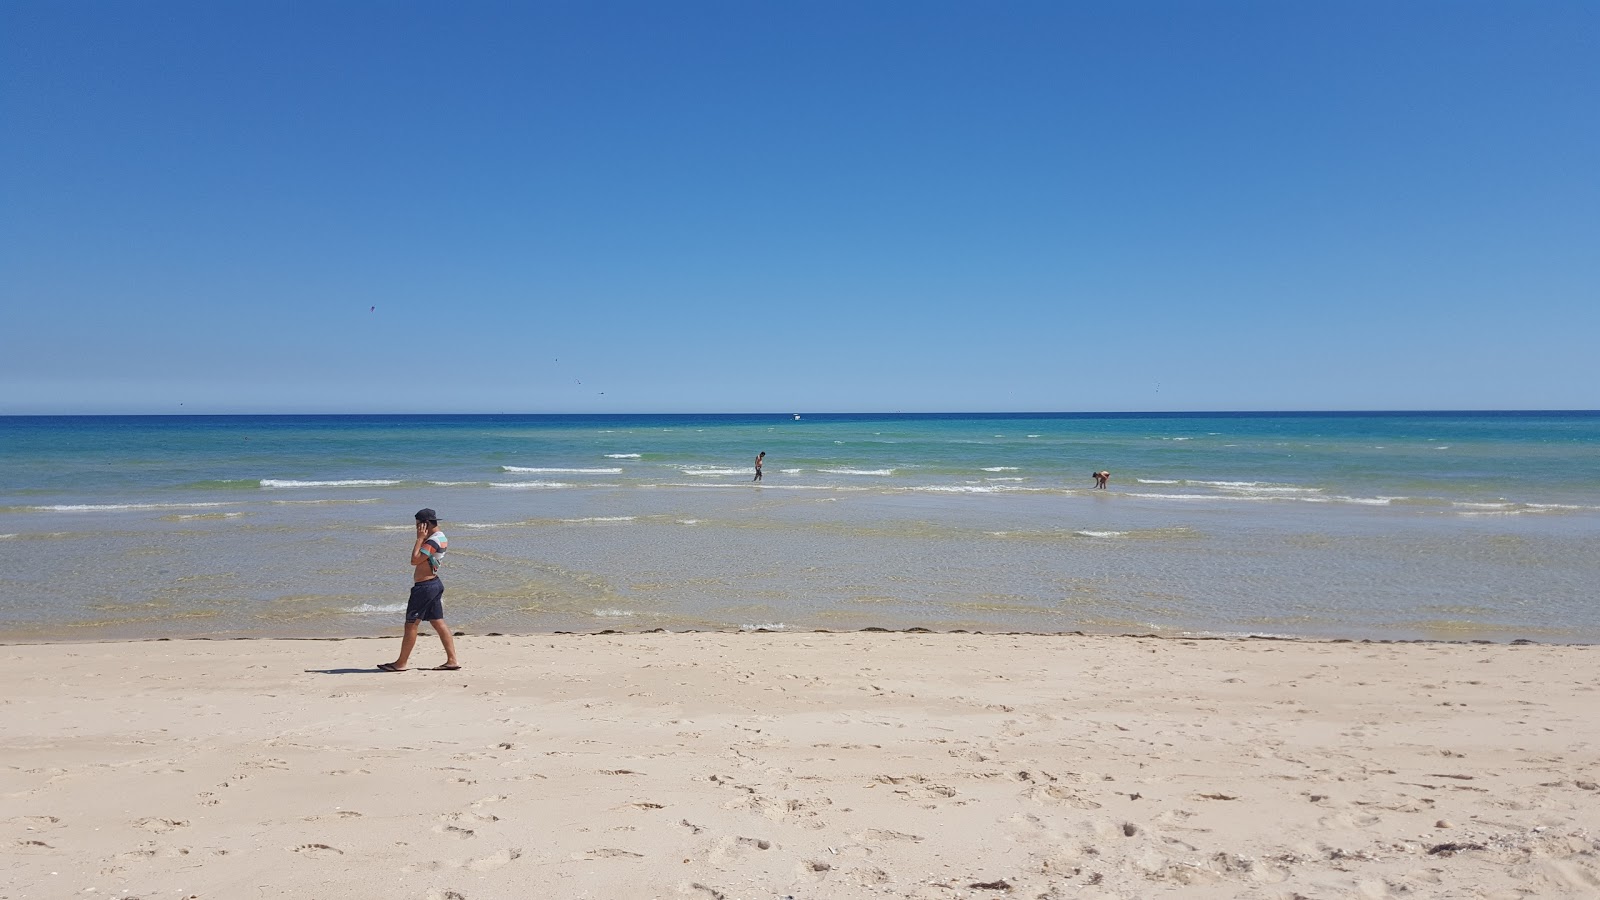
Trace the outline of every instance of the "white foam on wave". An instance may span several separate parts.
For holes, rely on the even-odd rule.
[[[790,475],[796,475],[800,474],[805,470],[798,468],[794,468],[792,469],[783,469],[779,471],[783,474]]]
[[[1087,537],[1100,538],[1113,538],[1126,536],[1129,532],[1121,531],[1080,530],[1074,532],[1075,535]]]
[[[223,513],[194,513],[177,515],[172,518],[179,520],[186,520],[204,518],[231,518],[240,517],[245,514],[241,511],[231,511]]]
[[[642,458],[642,455],[638,453],[613,453],[609,454],[605,454],[605,458],[618,459],[638,459]]]
[[[538,474],[620,474],[623,470],[619,468],[577,468],[501,466],[502,470],[509,473]]]
[[[767,482],[753,483],[747,479],[740,482],[731,483],[727,482],[710,483],[702,482],[662,482],[657,484],[641,485],[648,488],[684,488],[707,489],[742,490],[748,489],[766,491],[821,491],[842,493],[847,492],[868,492],[873,489],[863,486],[829,485],[817,484],[805,485]]]
[[[980,470],[987,472],[1008,472],[1019,471],[1019,467],[1011,466],[994,466],[990,467],[984,467]]]
[[[777,631],[786,630],[787,626],[783,623],[767,623],[763,624],[742,624],[738,626],[741,631],[755,631],[760,630]]]
[[[691,526],[699,524],[699,520],[695,519],[678,519],[676,524]]]
[[[1244,481],[1155,479],[1137,478],[1136,484],[1201,487],[1236,493],[1253,494],[1314,494],[1323,492],[1323,488],[1280,483]]]
[[[952,485],[930,485],[914,487],[913,490],[925,492],[946,493],[994,493],[1004,491],[1008,489],[1002,486]]]
[[[16,533],[12,533],[8,534],[0,534],[0,540],[14,539],[20,536]]]
[[[1451,504],[1454,508],[1465,509],[1488,510],[1505,510],[1513,508],[1516,505],[1509,502],[1472,502],[1458,501]]]
[[[225,502],[197,502],[195,503],[142,503],[120,504],[67,504],[24,507],[29,510],[42,511],[76,512],[85,511],[108,511],[209,508],[233,505]]]
[[[560,520],[565,523],[604,523],[627,522],[635,521],[635,516],[614,516],[612,517],[591,517],[567,519]]]
[[[1145,493],[1141,492],[1128,495],[1142,499],[1183,501],[1228,502],[1246,502],[1254,500],[1266,500],[1272,498],[1245,496],[1223,496],[1212,494]]]
[[[892,476],[896,470],[892,468],[886,469],[872,469],[839,468],[835,469],[819,469],[818,472],[829,474],[871,476]]]
[[[1264,482],[1224,481],[1217,481],[1195,480],[1182,483],[1192,485],[1210,487],[1226,490],[1250,492],[1274,492],[1293,493],[1297,492],[1320,493],[1322,489],[1288,484]]]
[[[637,614],[633,611],[617,609],[597,609],[590,611],[593,616],[601,618],[618,618],[633,617]]]
[[[1022,477],[986,477],[985,482],[1002,483],[1019,483],[1027,480]]]
[[[736,468],[688,467],[679,470],[684,474],[693,477],[708,477],[751,474],[754,469]]]
[[[491,482],[489,487],[505,489],[557,489],[571,487],[570,483],[542,481],[530,481],[526,482]]]
[[[379,604],[363,603],[357,606],[348,608],[345,612],[354,613],[387,613],[404,612],[407,605],[402,603],[386,604]]]
[[[331,504],[353,504],[378,502],[378,498],[343,499],[335,498],[323,498],[319,499],[295,500],[275,500],[270,502],[274,505],[308,505]]]
[[[262,479],[260,483],[263,488],[299,488],[322,487],[366,487],[389,486],[400,484],[400,480],[372,479],[319,480],[308,481],[280,479]]]

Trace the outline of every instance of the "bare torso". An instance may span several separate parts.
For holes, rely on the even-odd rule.
[[[437,576],[428,558],[422,551],[422,543],[438,531],[437,527],[425,530],[418,528],[418,537],[412,553],[411,561],[414,566],[413,582],[422,582],[430,580]]]

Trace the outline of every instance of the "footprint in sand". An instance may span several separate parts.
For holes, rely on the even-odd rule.
[[[617,848],[598,848],[586,852],[572,854],[572,860],[621,859],[635,859],[644,858],[641,854]]]
[[[426,900],[467,900],[465,895],[455,890],[430,890],[426,896]]]
[[[830,863],[820,860],[805,860],[798,866],[799,870],[803,875],[818,876],[822,875],[831,871],[833,867]]]
[[[889,875],[882,869],[872,867],[870,868],[859,868],[851,870],[849,874],[857,883],[866,886],[874,886],[887,883],[890,879]]]
[[[1080,809],[1101,809],[1101,804],[1085,797],[1064,786],[1052,784],[1032,787],[1022,792],[1023,796],[1041,803],[1063,806]]]
[[[155,833],[165,833],[180,828],[187,827],[189,823],[185,820],[179,820],[151,817],[137,820],[133,823],[134,827]]]
[[[301,821],[312,822],[334,819],[349,819],[362,817],[361,813],[354,811],[342,810],[334,813],[303,817]]]
[[[433,832],[442,834],[460,839],[466,839],[474,837],[475,833],[474,830],[453,825],[441,825],[434,827]]]
[[[495,822],[499,821],[499,817],[493,814],[464,812],[458,812],[440,815],[440,820],[446,823],[458,825],[464,827]]]
[[[488,856],[472,860],[466,866],[470,871],[481,872],[489,871],[503,866],[519,858],[522,852],[518,849],[504,849]]]
[[[292,848],[294,852],[313,858],[326,859],[344,855],[343,851],[326,844],[318,843],[309,843]]]
[[[853,836],[857,841],[881,841],[886,840],[919,842],[923,840],[922,836],[890,830],[873,828],[866,830]]]

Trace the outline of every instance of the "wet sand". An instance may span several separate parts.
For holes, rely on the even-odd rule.
[[[411,672],[380,674],[371,665],[393,658],[399,640],[137,642],[6,646],[1,654],[0,898],[286,896],[447,900],[498,898],[1056,898],[1600,897],[1600,764],[1600,647],[1163,639],[1128,637],[887,633],[803,634],[652,633],[459,638],[464,671],[422,671],[442,658],[435,639],[422,640]]]

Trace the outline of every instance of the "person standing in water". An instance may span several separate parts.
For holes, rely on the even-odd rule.
[[[1093,473],[1096,489],[1106,489],[1109,480],[1110,472],[1106,470],[1101,470]]]
[[[754,464],[755,470],[753,482],[761,482],[763,475],[762,467],[763,467],[765,452],[761,451],[755,459]]]
[[[442,671],[460,670],[452,633],[444,619],[442,603],[443,585],[438,576],[440,562],[448,547],[448,539],[439,528],[437,514],[432,508],[425,508],[415,513],[416,535],[410,559],[414,568],[413,583],[408,603],[402,645],[397,661],[378,664],[377,668],[383,671],[398,672],[407,670],[407,663],[416,643],[421,621],[428,621],[440,639],[446,654],[446,661],[434,669]]]

